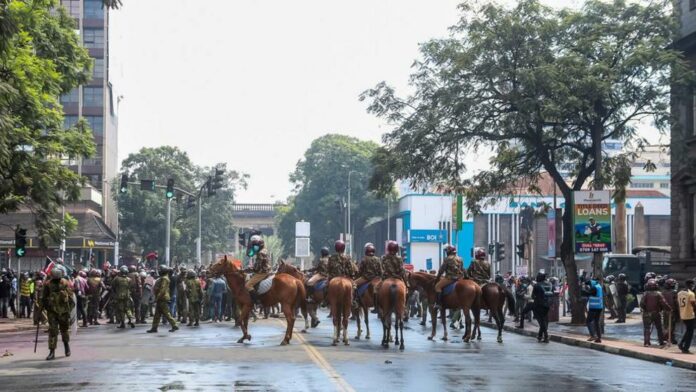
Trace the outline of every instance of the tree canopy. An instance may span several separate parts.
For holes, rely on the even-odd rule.
[[[83,179],[64,164],[64,160],[91,156],[96,151],[91,132],[84,119],[69,130],[63,129],[63,111],[59,101],[60,95],[87,81],[91,72],[92,62],[86,49],[81,47],[74,20],[53,0],[12,1],[0,0],[0,172],[3,178],[0,182],[0,214],[12,212],[24,207],[33,212],[39,237],[43,244],[61,239],[64,222],[59,211],[64,202],[78,199]],[[67,222],[75,222],[68,216]]]
[[[510,7],[489,3],[478,6],[461,5],[462,16],[449,38],[429,41],[421,46],[422,58],[416,62],[411,81],[416,92],[405,98],[398,97],[393,89],[383,82],[362,94],[361,99],[370,100],[369,111],[393,122],[394,130],[384,136],[385,147],[375,155],[376,168],[373,185],[377,191],[399,179],[409,179],[415,187],[433,183],[465,195],[469,207],[474,211],[493,197],[506,194],[514,183],[524,181],[534,187],[542,170],[549,173],[565,197],[568,208],[564,215],[562,255],[575,300],[579,295],[571,237],[572,215],[570,209],[571,191],[583,188],[594,175],[594,188],[600,189],[610,181],[603,173],[616,173],[624,159],[606,159],[602,153],[602,143],[608,139],[618,139],[635,149],[643,143],[635,128],[640,121],[650,121],[656,130],[663,131],[670,125],[670,87],[689,85],[694,78],[680,52],[671,47],[677,27],[669,2],[637,2],[588,0],[579,10],[557,10],[543,6],[536,0],[523,0]],[[489,169],[473,174],[466,169],[480,147],[494,150]]]
[[[290,176],[290,180],[294,187],[294,195],[290,198],[288,206],[280,211],[279,234],[283,241],[285,250],[294,252],[295,222],[302,220],[311,222],[311,248],[317,254],[322,246],[331,246],[345,227],[345,209],[347,205],[349,172],[354,172],[350,175],[351,187],[351,222],[354,232],[361,230],[373,218],[386,216],[386,201],[378,199],[368,188],[368,182],[373,170],[371,159],[378,148],[376,143],[342,135],[330,134],[314,140]]]

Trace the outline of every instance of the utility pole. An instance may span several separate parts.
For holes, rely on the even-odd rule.
[[[200,268],[201,264],[201,246],[202,236],[201,231],[202,231],[201,227],[202,223],[202,201],[201,192],[199,192],[198,203],[198,234],[196,242],[196,254],[197,264]]]
[[[351,177],[352,173],[356,173],[356,171],[351,170],[348,174],[348,210],[347,225],[348,235],[350,240],[349,245],[349,254],[352,258],[353,243],[353,239],[351,223]]]
[[[167,205],[166,228],[166,237],[165,258],[166,266],[170,266],[170,242],[171,226],[170,221],[171,223],[171,198],[167,198]]]

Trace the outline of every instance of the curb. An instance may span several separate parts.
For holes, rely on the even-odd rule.
[[[624,348],[620,348],[586,341],[582,339],[570,337],[549,332],[549,340],[554,342],[561,343],[566,345],[580,347],[636,359],[664,364],[670,366],[691,370],[696,370],[696,363],[691,362],[659,355],[639,352]],[[520,329],[508,326],[504,326],[505,331],[536,338],[537,332]],[[492,329],[496,329],[495,324],[481,321],[481,325]]]
[[[16,326],[12,326],[5,328],[4,326],[0,325],[0,334],[7,333],[14,333],[19,332],[30,331],[35,330],[35,326],[24,325]]]

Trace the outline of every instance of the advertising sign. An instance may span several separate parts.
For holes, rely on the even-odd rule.
[[[610,205],[611,201],[610,191],[574,191],[574,209],[573,213],[574,225],[574,240],[576,253],[586,253],[607,252],[611,251],[612,234],[611,227],[611,209]]]
[[[447,230],[410,230],[410,242],[414,243],[418,242],[422,243],[426,242],[431,243],[442,243],[446,242],[447,236]]]
[[[295,257],[299,258],[308,257],[310,256],[310,239],[305,237],[300,238],[295,238]]]
[[[548,257],[556,257],[556,213],[554,209],[550,209],[547,214],[548,240]]]
[[[309,222],[299,221],[301,222],[296,222],[296,237],[310,237],[310,222]]]

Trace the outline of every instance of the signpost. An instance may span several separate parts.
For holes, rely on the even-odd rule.
[[[610,209],[611,198],[610,191],[575,191],[573,195],[574,197],[574,209],[573,213],[574,227],[574,241],[576,253],[588,253],[611,252],[612,231],[611,226],[611,207]]]
[[[300,259],[300,268],[304,271],[304,259],[310,257],[311,249],[310,244],[311,244],[310,240],[311,226],[309,222],[299,221],[301,222],[296,222],[296,226],[295,253],[295,257]]]

